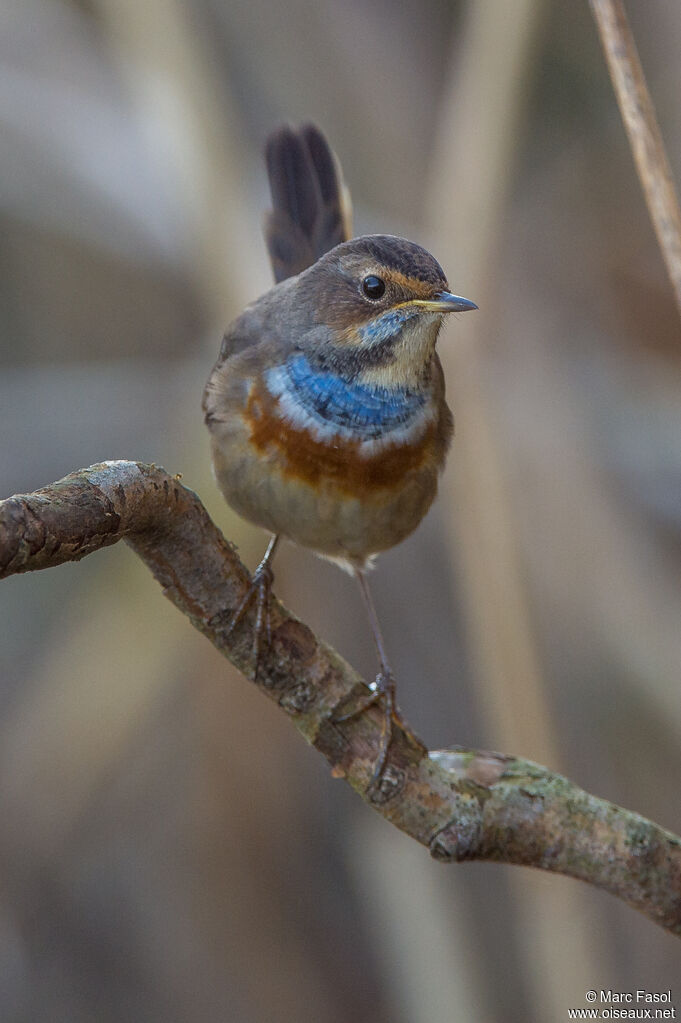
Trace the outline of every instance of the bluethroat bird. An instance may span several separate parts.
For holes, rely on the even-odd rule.
[[[379,780],[386,764],[396,712],[395,683],[366,576],[376,556],[411,535],[432,504],[454,428],[435,345],[445,313],[477,309],[474,303],[451,293],[442,267],[423,247],[402,238],[384,234],[352,238],[350,202],[337,158],[318,129],[306,125],[299,130],[283,126],[267,139],[266,158],[273,207],[266,219],[266,240],[276,284],[229,326],[204,393],[203,406],[211,438],[213,468],[222,493],[235,512],[273,534],[265,554],[254,575],[251,588],[231,619],[228,632],[237,627],[252,599],[256,601],[254,652],[256,674],[263,639],[270,640],[269,605],[272,580],[271,560],[282,536],[346,567],[358,581],[375,640],[381,670],[372,689],[360,706],[337,720],[346,720],[381,700],[385,722],[372,782]]]

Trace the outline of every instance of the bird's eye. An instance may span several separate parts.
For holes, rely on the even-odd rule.
[[[384,295],[386,287],[385,283],[380,277],[373,275],[369,275],[362,280],[362,290],[364,295],[371,300],[378,300]]]

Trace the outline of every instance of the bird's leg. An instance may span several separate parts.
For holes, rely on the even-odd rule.
[[[270,564],[280,538],[278,534],[272,536],[264,556],[254,572],[248,590],[234,613],[226,629],[226,636],[230,635],[240,623],[253,599],[257,600],[253,641],[254,678],[257,678],[262,647],[263,631],[268,647],[271,642],[271,591],[273,580],[273,572]]]
[[[334,719],[338,722],[347,721],[363,713],[366,709],[383,700],[384,720],[380,751],[375,765],[370,784],[375,784],[382,776],[392,738],[392,725],[396,710],[395,696],[396,692],[395,680],[386,654],[384,641],[373,601],[368,585],[365,572],[355,567],[355,575],[358,581],[368,615],[379,660],[380,671],[376,678],[372,691],[349,712]]]

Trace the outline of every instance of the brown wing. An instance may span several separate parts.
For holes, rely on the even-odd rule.
[[[350,196],[342,177],[341,165],[322,133],[314,125],[305,125],[298,129],[284,126],[271,133],[266,145],[266,160],[273,207],[266,217],[265,236],[275,279],[279,282],[304,270],[336,245],[352,237]]]

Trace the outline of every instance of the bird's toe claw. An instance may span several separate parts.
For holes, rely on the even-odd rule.
[[[253,629],[253,644],[252,648],[253,670],[253,678],[257,679],[264,645],[269,648],[272,638],[271,615],[271,607],[273,576],[273,572],[268,564],[261,564],[254,573],[248,589],[232,616],[226,630],[226,636],[231,635],[243,619],[248,608],[255,598],[256,604],[255,622]],[[265,642],[263,645],[263,634]]]
[[[353,719],[361,715],[370,707],[378,703],[383,703],[383,723],[379,751],[368,787],[373,787],[379,783],[386,766],[388,754],[392,740],[392,729],[393,721],[399,720],[396,716],[395,693],[395,681],[392,675],[386,672],[381,672],[377,676],[370,692],[363,697],[351,710],[334,717],[334,723],[342,723]]]

